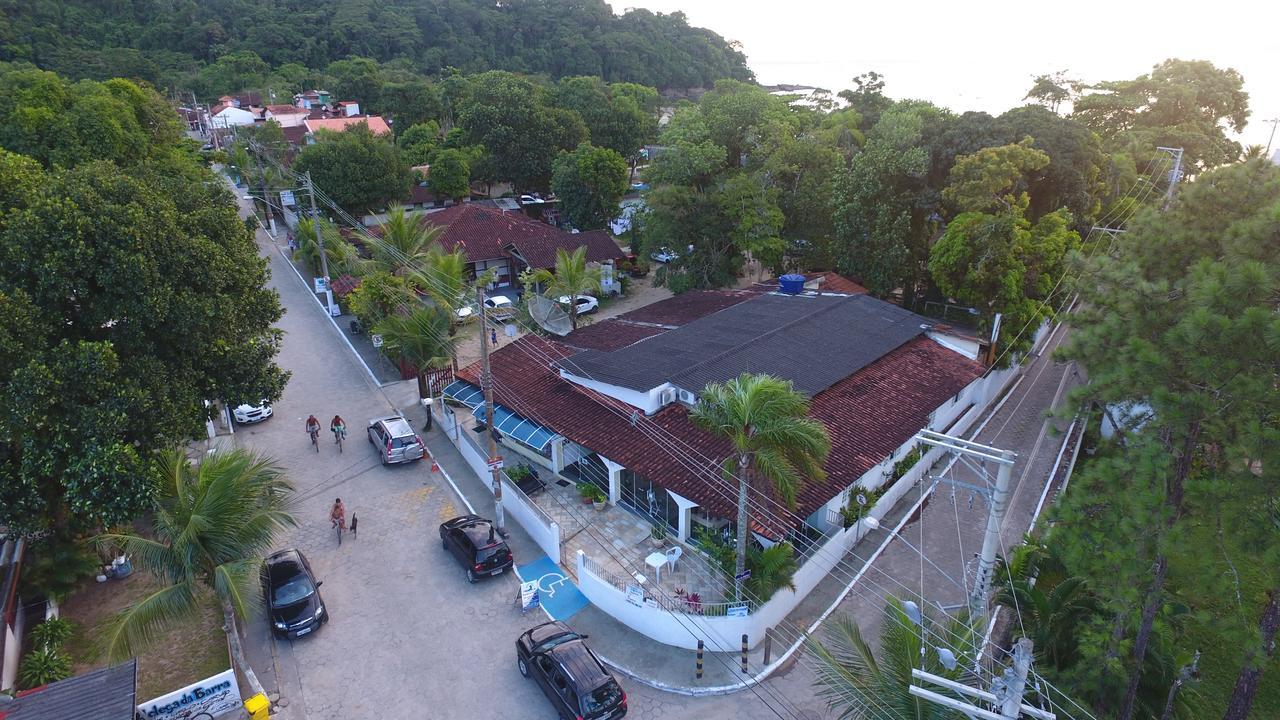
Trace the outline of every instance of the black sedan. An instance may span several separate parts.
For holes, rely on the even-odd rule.
[[[558,717],[573,720],[616,720],[627,715],[627,697],[615,679],[584,642],[587,637],[574,631],[562,622],[554,621],[532,627],[516,640],[517,666],[521,674],[536,681],[555,709]]]
[[[295,549],[275,552],[265,560],[260,573],[265,602],[273,631],[277,636],[292,639],[311,633],[321,625],[328,622],[329,616],[318,589],[322,582],[316,581],[309,564],[301,552]]]
[[[498,575],[510,569],[514,562],[513,555],[505,542],[497,533],[492,521],[476,515],[464,515],[441,524],[439,530],[443,548],[451,553],[465,569],[467,580],[473,584],[479,577]]]

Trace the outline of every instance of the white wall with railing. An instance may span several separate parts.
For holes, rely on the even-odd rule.
[[[559,525],[503,474],[503,508],[506,514],[515,519],[538,545],[557,565],[561,559],[561,535]],[[432,413],[446,435],[455,445],[466,462],[481,480],[481,484],[492,492],[490,479],[491,475],[486,462],[487,453],[480,448],[469,430],[463,426],[457,413],[441,404],[434,404]]]

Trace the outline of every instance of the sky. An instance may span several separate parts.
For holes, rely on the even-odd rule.
[[[872,69],[884,76],[889,97],[925,99],[959,112],[976,109],[994,114],[1021,105],[1034,75],[1067,70],[1068,76],[1088,82],[1134,78],[1166,58],[1203,59],[1242,73],[1252,112],[1240,142],[1266,145],[1273,126],[1267,120],[1280,117],[1280,1],[1248,0],[1244,2],[1097,0],[990,2],[979,0],[882,0],[874,3],[834,0],[609,0],[616,13],[632,7],[661,12],[683,11],[692,25],[706,27],[741,45],[761,84],[805,84],[836,91],[850,87],[852,77]],[[1280,146],[1280,132],[1271,150]]]

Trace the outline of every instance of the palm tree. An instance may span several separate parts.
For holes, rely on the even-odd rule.
[[[353,245],[342,237],[335,225],[326,221],[307,218],[299,220],[296,235],[298,246],[295,256],[299,259],[317,275],[321,272],[320,251],[316,239],[317,222],[324,241],[324,250],[330,275],[336,277],[344,273],[358,274],[358,270],[361,260]]]
[[[421,289],[437,306],[451,314],[469,303],[469,290],[466,279],[467,258],[461,249],[446,253],[437,242],[430,246],[420,257],[420,262],[408,271],[408,278],[415,287]],[[450,335],[456,330],[451,325]]]
[[[744,374],[723,384],[712,383],[702,391],[700,401],[691,414],[691,418],[698,427],[725,438],[733,445],[734,455],[724,460],[723,471],[727,478],[733,478],[735,463],[738,486],[737,538],[735,576],[741,576],[745,567],[750,521],[748,510],[748,494],[754,482],[767,482],[790,508],[794,508],[796,492],[806,477],[820,480],[826,475],[822,468],[830,449],[830,440],[823,424],[807,417],[809,402],[793,388],[792,383],[769,375]],[[741,597],[741,582],[737,581],[736,589]]]
[[[979,635],[964,618],[951,618],[942,626],[892,597],[885,609],[886,618],[882,621],[878,654],[862,635],[854,619],[847,615],[832,619],[823,639],[810,638],[807,642],[816,659],[817,687],[831,709],[839,712],[838,717],[858,720],[873,718],[887,720],[961,720],[960,712],[910,696],[911,669],[918,668],[949,679],[960,680],[966,667],[971,666]],[[939,648],[949,651],[951,657],[944,657]],[[951,694],[936,686],[934,691]]]
[[[793,578],[798,566],[793,547],[787,543],[779,543],[767,548],[749,550],[747,563],[752,575],[745,582],[746,590],[761,602],[767,601],[779,590],[785,588],[795,591]]]
[[[389,211],[387,219],[381,225],[381,237],[373,241],[372,246],[374,260],[383,268],[394,274],[401,274],[418,265],[431,247],[436,244],[442,228],[438,226],[424,224],[417,218],[407,215],[403,206],[396,206]]]
[[[602,274],[599,268],[588,268],[586,260],[586,246],[582,246],[570,252],[563,248],[557,248],[554,274],[544,268],[536,270],[529,275],[535,283],[544,284],[543,294],[554,301],[558,296],[569,296],[569,311],[572,329],[576,330],[578,326],[576,297],[584,294],[598,292],[602,282]]]
[[[1030,541],[1014,549],[1008,562],[1002,560],[995,570],[993,581],[995,589],[994,602],[1013,612],[1018,620],[1018,628],[1033,640],[1037,658],[1060,670],[1070,667],[1078,660],[1078,629],[1089,619],[1101,611],[1098,601],[1090,591],[1085,578],[1071,575],[1055,547],[1039,541]]]
[[[382,336],[384,352],[416,367],[419,395],[421,399],[429,396],[426,380],[426,373],[428,369],[448,367],[456,350],[449,332],[453,325],[450,313],[440,308],[420,305],[406,312],[395,312],[375,324],[374,332]]]
[[[297,525],[290,511],[293,488],[279,467],[267,459],[239,449],[206,457],[197,467],[177,449],[162,457],[152,528],[153,539],[131,534],[107,533],[96,538],[101,545],[119,548],[143,569],[164,581],[164,587],[121,611],[104,637],[105,648],[112,662],[129,657],[159,639],[168,628],[196,614],[213,597],[220,603],[234,660],[256,693],[263,691],[243,654],[235,627],[235,617],[248,618],[260,602],[257,590],[260,561],[280,530]]]

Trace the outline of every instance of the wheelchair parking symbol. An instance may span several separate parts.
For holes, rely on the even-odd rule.
[[[545,593],[549,599],[555,597],[555,588],[563,584],[569,580],[562,573],[552,572],[543,575],[537,580],[539,593]]]

